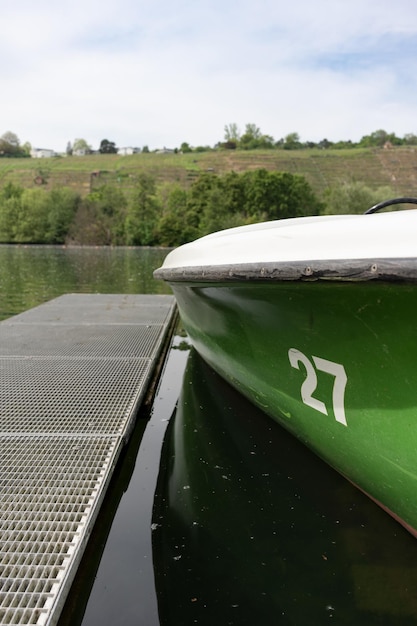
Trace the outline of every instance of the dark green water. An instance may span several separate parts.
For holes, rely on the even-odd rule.
[[[169,289],[163,282],[153,280],[152,271],[161,264],[167,253],[167,249],[139,248],[73,248],[38,246],[8,246],[0,245],[0,320],[40,304],[65,293],[170,293]]]
[[[119,465],[63,614],[59,626],[104,626],[140,624],[146,626],[276,625],[313,626],[329,623],[344,625],[411,625],[417,623],[417,541],[371,501],[221,380],[185,343],[179,332],[174,339],[150,415],[141,416]],[[167,251],[142,249],[94,249],[0,247],[0,319],[62,294],[74,291],[112,293],[169,293],[168,287],[152,278],[152,270],[160,265]]]

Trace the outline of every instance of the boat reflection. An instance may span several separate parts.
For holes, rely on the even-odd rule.
[[[320,624],[329,619],[336,624],[412,624],[417,619],[417,541],[376,505],[273,421],[249,403],[209,368],[195,352],[191,350],[177,410],[167,429],[154,505],[153,524],[154,567],[161,625],[218,624],[225,625]]]

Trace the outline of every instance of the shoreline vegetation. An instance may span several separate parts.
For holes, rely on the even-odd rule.
[[[307,148],[296,150],[213,150],[185,153],[141,153],[132,155],[100,154],[36,159],[0,158],[0,243],[23,244],[55,244],[75,245],[176,246],[216,230],[260,221],[305,215],[333,213],[361,213],[377,202],[394,196],[417,195],[417,150],[412,146],[387,146],[383,147],[338,149]]]

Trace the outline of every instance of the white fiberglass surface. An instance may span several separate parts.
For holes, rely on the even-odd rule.
[[[234,228],[212,234],[180,247],[169,254],[162,267],[167,268],[250,263],[287,262],[322,260],[344,260],[382,258],[388,259],[399,258],[412,258],[417,256],[417,209],[396,212],[365,215],[351,215],[323,216],[287,219]]]

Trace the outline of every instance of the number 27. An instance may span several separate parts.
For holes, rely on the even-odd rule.
[[[313,394],[317,387],[317,371],[324,372],[334,376],[333,393],[332,395],[334,416],[337,421],[347,426],[344,404],[344,397],[347,380],[347,376],[343,365],[318,357],[312,356],[312,362],[308,357],[298,350],[294,348],[290,348],[288,352],[289,361],[293,368],[298,369],[300,361],[304,365],[307,375],[301,387],[301,397],[304,404],[328,416],[328,411],[325,403],[313,397]]]

